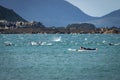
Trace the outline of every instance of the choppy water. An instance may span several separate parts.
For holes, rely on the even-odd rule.
[[[0,34],[0,80],[120,80],[120,35],[110,34],[106,35],[100,34],[81,34],[77,35],[69,34]],[[98,48],[98,50],[96,51],[89,51],[77,52],[76,49],[79,49],[80,45],[81,46],[92,48]],[[6,46],[9,42],[11,46]],[[110,42],[113,45],[109,45]]]

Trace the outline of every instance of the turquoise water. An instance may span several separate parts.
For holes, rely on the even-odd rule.
[[[81,34],[77,35],[73,34],[0,34],[0,80],[120,80],[120,35],[110,34]],[[92,48],[98,48],[98,50],[96,51],[83,51],[77,52],[76,50],[81,46]],[[12,45],[7,46],[6,47],[6,43],[10,43]],[[113,43],[110,46],[109,43]]]

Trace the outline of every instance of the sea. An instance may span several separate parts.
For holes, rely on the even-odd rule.
[[[0,34],[0,80],[120,80],[120,34]],[[79,51],[80,46],[88,48],[97,48],[97,50],[89,50]]]

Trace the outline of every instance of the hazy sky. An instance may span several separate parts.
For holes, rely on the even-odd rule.
[[[71,3],[79,8],[87,14],[93,16],[99,16],[99,17],[107,14],[115,10],[120,9],[120,0],[65,0]]]

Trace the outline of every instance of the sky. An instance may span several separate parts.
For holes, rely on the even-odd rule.
[[[85,13],[91,16],[98,17],[100,17],[109,13],[115,10],[116,10],[120,9],[120,0],[65,0],[69,2],[80,9]]]

